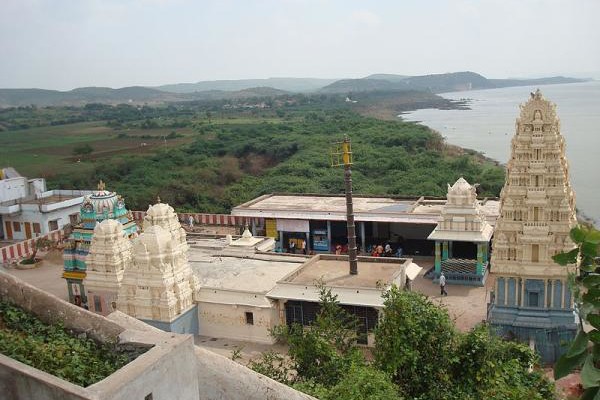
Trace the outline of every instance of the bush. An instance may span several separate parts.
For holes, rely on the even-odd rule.
[[[444,393],[453,385],[449,371],[453,356],[453,349],[456,339],[456,332],[446,310],[433,304],[423,294],[403,291],[395,286],[384,295],[384,306],[383,315],[375,331],[376,344],[374,354],[377,367],[390,374],[394,382],[399,386],[402,393],[412,398],[427,392],[434,398],[444,398]]]
[[[19,308],[6,302],[0,302],[0,353],[26,364],[81,386],[86,387],[103,379],[134,359],[146,350],[141,348],[131,353],[119,352],[107,344],[99,344],[88,338],[80,338],[69,333],[60,324],[50,325],[45,324],[31,314],[26,312]]]

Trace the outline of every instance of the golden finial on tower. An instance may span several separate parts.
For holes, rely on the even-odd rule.
[[[105,189],[105,183],[101,180],[100,180],[97,186],[98,190],[100,191],[104,191]]]

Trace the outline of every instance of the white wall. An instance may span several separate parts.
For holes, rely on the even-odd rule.
[[[17,177],[19,178],[4,179],[0,181],[0,202],[8,201],[26,197],[28,193],[28,186],[27,179],[23,177]]]
[[[273,344],[274,340],[269,334],[269,329],[273,328],[278,322],[278,312],[275,306],[271,308],[262,308],[244,305],[219,304],[203,302],[198,302],[199,328],[199,335],[213,337],[255,342],[260,343]],[[250,325],[246,323],[245,312],[253,312],[254,325]]]
[[[21,213],[14,215],[5,215],[2,217],[4,232],[6,234],[5,222],[9,222],[12,228],[13,240],[26,240],[25,222],[34,223],[39,223],[41,232],[37,235],[33,231],[33,225],[31,225],[32,237],[50,233],[49,222],[57,219],[59,229],[63,228],[66,224],[70,223],[70,215],[79,213],[80,208],[79,204],[45,213],[40,212],[37,205],[22,204],[21,207]],[[21,232],[14,232],[13,222],[19,223],[21,227]]]

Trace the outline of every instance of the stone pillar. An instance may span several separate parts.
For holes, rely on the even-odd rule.
[[[482,245],[481,243],[477,243],[477,258],[476,271],[477,275],[483,275],[483,262]]]
[[[522,278],[521,279],[521,302],[520,306],[523,307],[524,307],[526,303],[525,298],[525,293],[526,279]]]
[[[448,255],[448,241],[443,241],[442,244],[442,260],[445,260],[449,258]]]
[[[499,288],[498,284],[499,278],[496,278],[495,281],[495,291],[494,289],[495,296],[494,303],[497,304],[499,296],[498,294],[499,292]]]
[[[279,237],[280,247],[283,252],[284,247],[283,238],[283,231],[279,231]]]
[[[366,247],[365,228],[365,223],[366,222],[362,221],[358,223],[360,224],[361,245],[361,249],[363,253],[366,253]]]
[[[509,281],[509,277],[504,277],[504,305],[507,306],[508,304],[508,291]]]
[[[372,231],[374,239],[379,237],[379,230],[378,223],[376,222],[372,222]]]
[[[439,241],[435,241],[435,272],[438,277],[441,272],[441,254],[440,243]]]
[[[287,300],[280,299],[278,302],[279,306],[279,321],[281,325],[285,325],[286,323],[286,314],[285,305],[287,302]]]
[[[255,218],[252,218],[251,221],[251,231],[253,236],[257,236],[256,227],[256,223]]]
[[[449,258],[453,258],[453,243],[454,242],[450,241],[448,247],[448,256]]]
[[[327,223],[327,235],[329,250],[329,252],[335,251],[332,246],[333,246],[332,242],[331,229],[331,221],[328,220]]]
[[[561,280],[561,289],[562,287],[561,294],[561,308],[564,309],[565,307],[565,300],[567,287],[566,289],[565,284],[565,280]]]
[[[311,249],[310,244],[310,232],[306,232],[305,235],[306,235],[306,239],[305,248],[306,254],[309,254]]]
[[[489,243],[488,244],[487,242],[482,244],[483,256],[483,264],[486,265],[488,261]]]
[[[550,283],[549,288],[550,286],[550,308],[554,308],[554,304],[555,280],[551,280]]]
[[[545,289],[544,298],[544,308],[548,308],[548,293],[549,281],[546,279],[544,282],[544,291]]]

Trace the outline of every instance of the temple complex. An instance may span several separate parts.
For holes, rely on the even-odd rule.
[[[111,219],[118,221],[122,226],[124,233],[127,237],[133,237],[137,235],[137,226],[133,219],[131,214],[126,208],[123,198],[115,193],[106,190],[104,182],[100,181],[97,190],[86,196],[80,208],[79,221],[75,223],[73,231],[67,242],[63,252],[64,264],[63,276],[66,280],[68,289],[69,301],[78,305],[88,305],[88,300],[83,281],[86,276],[87,267],[86,262],[96,225],[104,220]]]
[[[196,303],[199,288],[198,279],[193,273],[188,262],[187,255],[188,247],[185,234],[172,207],[159,202],[148,209],[142,234],[133,240],[132,253],[132,263],[126,266],[118,293],[117,309],[163,330],[181,333],[198,333],[198,315]]]
[[[569,169],[565,154],[565,146],[554,104],[546,100],[539,90],[531,94],[529,101],[521,106],[520,116],[516,122],[516,133],[512,140],[511,158],[508,163],[505,184],[501,194],[500,217],[496,223],[490,269],[495,277],[495,292],[490,305],[489,320],[502,334],[535,344],[544,361],[553,361],[560,353],[560,341],[571,338],[576,329],[573,311],[573,300],[567,284],[568,268],[557,265],[551,257],[559,252],[571,250],[574,246],[569,237],[569,231],[576,224],[575,197],[569,181]]]
[[[461,177],[452,186],[448,185],[447,202],[443,207],[436,227],[427,239],[435,241],[435,269],[433,275],[434,282],[438,280],[441,273],[443,272],[448,282],[483,286],[488,272],[488,264],[489,244],[493,231],[492,226],[487,222],[479,202],[476,196],[476,188]]]

